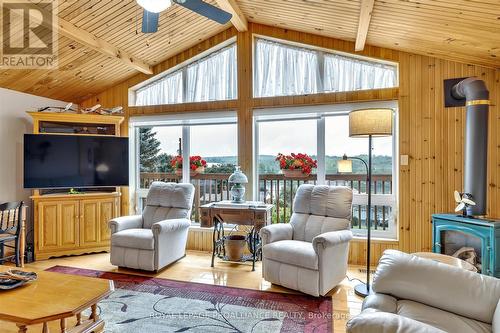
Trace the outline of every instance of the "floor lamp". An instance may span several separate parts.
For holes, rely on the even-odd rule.
[[[373,137],[391,136],[393,129],[393,109],[388,109],[374,108],[372,109],[364,109],[351,111],[349,114],[349,137],[357,137],[368,138],[369,147],[368,156],[368,165],[363,159],[355,157],[349,157],[345,154],[342,160],[338,161],[338,171],[342,173],[352,172],[352,160],[359,160],[363,162],[367,172],[367,192],[368,196],[367,213],[367,269],[366,283],[362,283],[355,286],[355,293],[359,296],[366,297],[370,292],[370,285],[371,229],[371,199],[372,193],[371,189],[372,169],[372,141]]]

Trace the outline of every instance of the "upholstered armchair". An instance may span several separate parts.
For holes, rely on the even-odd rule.
[[[346,187],[317,186],[306,184],[298,188],[293,204],[293,212],[290,223],[269,225],[261,230],[263,261],[263,278],[272,283],[303,292],[314,296],[325,295],[345,278],[348,264],[348,253],[349,241],[353,238],[350,229],[352,198],[352,191]]]
[[[373,293],[364,300],[361,314],[351,319],[347,325],[347,332],[352,333],[435,333],[456,332],[464,333],[487,332],[500,333],[500,279],[484,275],[394,250],[386,250],[380,260],[373,278],[372,289]]]
[[[150,188],[142,215],[128,216],[116,218],[108,222],[111,229],[111,263],[117,266],[152,271],[157,271],[185,256],[185,251],[190,221],[191,210],[194,198],[194,187],[190,184],[185,184],[153,182]]]

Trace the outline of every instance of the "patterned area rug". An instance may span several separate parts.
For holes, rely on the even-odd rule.
[[[59,266],[54,266],[47,271],[109,279],[114,281],[116,290],[111,296],[99,303],[100,314],[106,323],[106,332],[119,333],[128,333],[145,332],[149,333],[166,332],[240,332],[244,333],[301,332],[332,332],[332,303],[330,297],[316,298],[310,296],[258,291],[196,283],[184,282],[119,273],[115,273]]]

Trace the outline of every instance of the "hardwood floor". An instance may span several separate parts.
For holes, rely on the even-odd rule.
[[[189,251],[186,257],[156,274],[119,268],[110,264],[108,253],[67,257],[38,261],[34,263],[27,264],[25,268],[46,269],[58,265],[106,271],[152,276],[168,279],[194,282],[277,292],[294,293],[294,291],[271,284],[261,278],[261,262],[257,264],[256,271],[252,273],[250,264],[240,264],[217,261],[214,269],[210,267],[210,253]],[[362,300],[354,294],[353,287],[358,281],[350,281],[346,278],[342,283],[329,294],[332,298],[333,310],[333,327],[335,333],[345,333],[345,325],[349,318],[360,312]],[[365,274],[360,271],[361,266],[350,266],[347,275],[351,279],[363,279]],[[0,322],[0,332],[5,333],[18,332],[14,324]],[[42,332],[41,327],[34,326],[29,328],[28,332]],[[59,325],[55,322],[50,332],[60,332]]]

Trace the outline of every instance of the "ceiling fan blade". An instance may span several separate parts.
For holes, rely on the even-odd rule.
[[[145,10],[143,11],[142,28],[142,32],[145,33],[153,33],[158,31],[158,29],[159,13],[155,13]]]
[[[465,207],[465,203],[461,202],[455,209],[455,213],[456,212],[462,211]]]
[[[454,193],[454,198],[457,203],[460,203],[461,201],[461,196],[459,192],[455,190]]]
[[[219,8],[205,2],[201,0],[174,0],[173,2],[190,10],[208,18],[221,24],[225,24],[225,23],[229,22],[233,15]]]

